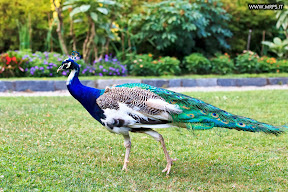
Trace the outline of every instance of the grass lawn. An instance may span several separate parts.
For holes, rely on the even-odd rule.
[[[172,168],[171,173],[168,177],[160,171],[167,166],[159,143],[144,134],[132,134],[132,149],[127,172],[121,171],[125,150],[122,136],[112,134],[95,121],[89,115],[80,104],[71,97],[0,97],[0,191],[133,191],[274,191],[288,191],[288,135],[275,136],[258,133],[240,132],[233,130],[215,128],[211,130],[190,132],[185,129],[172,128],[159,130],[165,139],[172,158],[179,159]],[[267,90],[267,91],[187,93],[235,114],[246,116],[279,126],[288,122],[288,92],[284,90]]]
[[[261,78],[276,77],[288,77],[288,73],[265,73],[261,74],[237,74],[217,75],[212,75],[214,74],[208,75],[192,75],[172,76],[144,76],[146,77],[138,76],[130,76],[124,77],[106,76],[102,77],[100,76],[80,76],[81,80],[86,80],[107,79],[182,79],[193,78],[191,79],[198,78],[258,78],[263,77]],[[63,77],[30,77],[10,78],[0,78],[0,82],[2,80],[65,80],[66,82],[67,77],[65,76],[61,76]]]

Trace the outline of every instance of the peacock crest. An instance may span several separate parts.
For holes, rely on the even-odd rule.
[[[72,51],[71,55],[71,59],[76,60],[77,60],[77,56],[80,60],[82,58],[79,52],[75,51]]]

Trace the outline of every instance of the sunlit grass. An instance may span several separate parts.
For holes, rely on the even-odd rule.
[[[132,134],[132,149],[127,173],[121,170],[125,152],[122,136],[112,134],[91,118],[81,105],[71,97],[16,97],[10,98],[0,97],[0,191],[95,191],[142,191],[146,190],[155,191],[215,191],[288,191],[288,134],[282,135],[278,137],[261,133],[237,132],[239,131],[216,128],[211,130],[190,132],[184,129],[175,128],[158,130],[166,140],[167,147],[172,157],[179,159],[172,168],[171,175],[167,177],[161,171],[166,165],[163,153],[159,144],[151,138],[143,134]],[[267,91],[187,93],[235,114],[246,116],[272,124],[279,125],[287,123],[288,101],[288,92],[280,90]]]

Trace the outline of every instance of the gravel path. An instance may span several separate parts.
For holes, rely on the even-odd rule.
[[[282,89],[288,90],[288,85],[273,85],[269,86],[257,87],[253,86],[235,87],[186,87],[178,87],[170,88],[168,89],[177,92],[194,92],[198,91],[203,92],[224,91],[244,91],[263,90],[284,90]],[[70,93],[67,91],[56,91],[52,92],[0,92],[0,97],[6,97],[23,96],[27,97],[32,96],[70,96]]]

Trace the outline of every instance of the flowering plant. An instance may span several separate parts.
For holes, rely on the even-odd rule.
[[[37,52],[33,53],[25,51],[26,52],[20,51],[11,51],[12,55],[16,55],[16,62],[14,61],[14,57],[9,56],[8,61],[6,58],[6,53],[1,55],[0,66],[0,70],[3,70],[3,65],[9,65],[5,63],[9,63],[10,66],[15,66],[16,63],[19,65],[22,76],[39,77],[55,77],[69,74],[69,70],[63,70],[62,73],[56,73],[57,69],[63,60],[67,59],[68,56],[62,55],[58,53],[52,52]],[[119,61],[111,56],[106,55],[105,58],[94,62],[92,65],[84,63],[84,61],[79,58],[75,58],[82,69],[81,75],[89,76],[94,75],[105,76],[123,76],[127,74],[126,66],[121,65]],[[16,67],[8,67],[11,71],[11,76],[20,76],[15,73]],[[7,67],[5,66],[4,71]]]
[[[205,56],[200,53],[193,53],[184,58],[182,66],[184,70],[188,72],[188,73],[201,74],[209,74],[211,71],[211,63]]]
[[[278,61],[277,60],[276,67],[276,71],[277,73],[282,72],[283,73],[284,72],[288,73],[288,60],[283,59]]]
[[[67,58],[67,56],[61,55],[57,53],[51,52],[37,52],[33,53],[21,52],[22,56],[22,59],[26,59],[27,61],[27,66],[25,70],[27,76],[36,77],[52,77],[66,75],[67,71],[63,71],[61,75],[56,73],[58,66],[63,60]]]
[[[177,58],[173,57],[160,57],[157,59],[153,60],[153,56],[150,52],[149,54],[143,54],[135,55],[129,60],[130,64],[130,73],[131,75],[140,76],[148,76],[169,75],[177,75],[181,73],[180,67],[179,66],[180,62]]]
[[[260,73],[261,72],[279,72],[279,64],[278,66],[277,61],[274,57],[270,57],[265,56],[258,58],[258,63],[257,67]]]
[[[236,71],[240,73],[256,73],[260,72],[260,69],[258,67],[258,60],[259,56],[255,52],[244,50],[242,54],[241,54],[236,57],[236,64],[235,62]]]
[[[100,58],[99,60],[93,62],[93,65],[88,65],[81,71],[82,75],[89,75],[108,76],[126,76],[127,74],[126,66],[121,64],[119,60],[115,57],[112,57],[112,55],[108,56],[109,55],[105,55],[104,59]]]
[[[130,74],[137,76],[153,76],[158,75],[157,66],[157,61],[153,61],[153,55],[151,54],[138,54],[140,55],[136,55],[131,59],[133,60],[129,60],[130,64]]]
[[[155,60],[152,62],[156,63],[155,62],[157,63],[156,67],[157,69],[157,73],[163,75],[179,75],[181,72],[181,70],[179,66],[180,62],[177,58],[173,57],[165,56],[167,57],[160,57],[159,60]]]
[[[17,54],[13,54],[12,52],[7,52],[9,53],[4,53],[0,55],[0,75],[6,77],[18,76],[22,76],[24,75],[23,62],[26,61],[19,57],[18,56]]]
[[[225,55],[219,54],[215,56],[217,57],[211,58],[212,69],[212,73],[219,74],[228,74],[233,72],[234,68],[234,63],[232,59],[231,61],[229,54],[227,53],[223,54]]]

